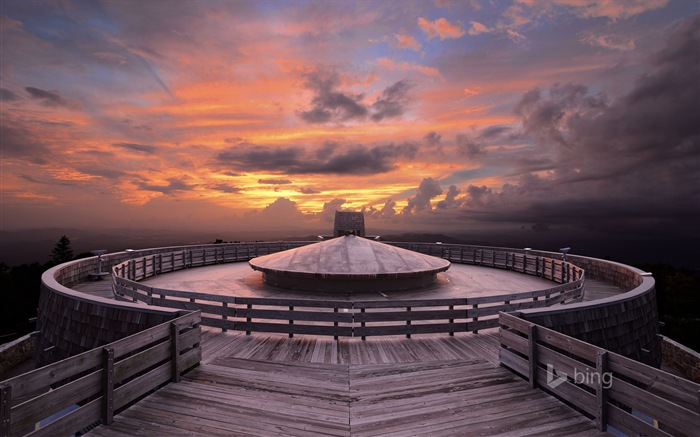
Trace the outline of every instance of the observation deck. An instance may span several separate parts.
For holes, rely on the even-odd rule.
[[[570,255],[567,263],[552,253],[460,245],[406,244],[408,250],[436,256],[452,263],[429,288],[404,293],[370,291],[321,297],[314,291],[287,293],[261,282],[259,272],[249,272],[233,281],[228,276],[256,257],[302,246],[307,243],[243,243],[239,244],[155,249],[106,256],[116,300],[90,295],[103,293],[109,282],[84,282],[96,264],[88,258],[57,267],[44,273],[40,314],[39,359],[60,359],[95,345],[100,347],[0,384],[0,393],[7,402],[7,430],[21,429],[42,413],[58,412],[60,398],[81,407],[39,429],[37,435],[60,435],[88,429],[93,436],[168,435],[514,435],[605,435],[608,426],[627,434],[690,435],[700,426],[697,395],[700,386],[638,362],[654,360],[653,342],[658,331],[652,278],[633,268],[608,261]],[[607,388],[601,379],[578,381],[570,376],[585,369],[611,375],[613,385]],[[30,400],[23,390],[44,380],[53,390]],[[94,374],[69,383],[75,359]],[[547,371],[549,364],[569,375],[552,387]],[[82,361],[104,353],[103,364]],[[464,284],[483,290],[473,294]]]

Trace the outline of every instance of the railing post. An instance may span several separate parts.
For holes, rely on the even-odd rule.
[[[222,302],[222,306],[224,309],[224,313],[222,316],[222,320],[224,321],[224,327],[222,328],[222,332],[227,332],[228,330],[225,326],[226,326],[226,322],[228,318],[227,313],[226,315],[226,310],[228,307],[228,303],[226,302]]]
[[[408,314],[406,326],[407,326],[407,331],[406,338],[410,339],[411,337],[410,330],[411,322],[410,317],[411,307],[407,307],[407,313],[410,313]]]
[[[246,320],[246,321],[249,325],[252,321],[252,319],[251,317],[247,317]],[[248,304],[247,307],[248,310],[252,310],[252,304]],[[246,331],[246,335],[250,335],[251,334],[250,327],[249,330]],[[249,311],[248,313],[248,316],[250,315]]]
[[[454,319],[450,317],[449,322],[452,326],[454,323]],[[450,305],[449,308],[450,311],[454,310],[454,305]],[[454,331],[450,331],[449,334],[450,336],[454,336]]]
[[[102,418],[103,424],[108,425],[112,424],[114,413],[114,349],[110,348],[103,348],[103,380],[102,395],[103,399],[102,406]]]
[[[478,316],[472,318],[472,321],[476,327],[478,322]],[[478,332],[478,328],[472,329],[472,333],[477,334]],[[474,309],[478,309],[478,304],[472,304],[472,308]]]
[[[556,260],[552,259],[550,265],[551,269],[550,274],[551,277],[547,279],[551,279],[553,281],[555,281],[555,261]]]
[[[604,387],[604,378],[607,371],[607,358],[608,352],[605,350],[598,350],[596,356],[596,370],[599,376],[596,388],[596,400],[597,404],[596,417],[596,428],[601,431],[607,431],[607,409],[607,391],[609,387]],[[609,383],[612,384],[612,378]]]
[[[335,331],[334,340],[338,340],[339,338],[338,334],[337,336],[338,330],[338,328],[339,324],[337,320],[338,308],[337,306],[335,307],[334,308],[334,312],[336,315],[336,321],[334,321],[334,328],[336,328]]]
[[[171,352],[172,374],[171,382],[180,382],[181,378],[180,357],[180,343],[179,326],[175,323],[170,323],[171,339]]]
[[[294,321],[291,314],[290,315],[289,323],[290,327],[290,332],[288,333],[288,337],[291,338],[293,338],[293,332],[291,332],[291,327],[294,323]],[[290,314],[293,310],[294,312],[294,306],[291,306],[290,304],[289,308]]]
[[[362,321],[361,323],[361,327],[363,328],[365,328],[365,318],[364,320],[365,307],[361,308],[361,312],[363,315]],[[361,336],[361,340],[366,340],[366,336],[364,334],[364,329],[363,330],[363,335]]]
[[[0,387],[0,436],[5,437],[9,437],[10,433],[11,419],[11,397],[12,387],[8,384],[2,384]]]
[[[537,387],[537,355],[536,350],[537,332],[536,325],[532,324],[528,326],[528,359],[529,367],[528,372],[530,387],[534,389]]]

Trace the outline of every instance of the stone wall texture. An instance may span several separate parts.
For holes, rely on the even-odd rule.
[[[3,380],[2,375],[6,372],[32,357],[35,346],[35,338],[31,335],[27,335],[18,339],[0,346],[0,380]]]
[[[661,343],[662,354],[664,363],[673,367],[684,376],[694,382],[700,383],[700,353],[693,350],[664,336]]]
[[[38,310],[36,344],[34,351],[34,363],[37,367],[45,365],[117,340],[145,329],[165,322],[178,316],[178,312],[170,309],[161,309],[117,302],[111,300],[88,296],[68,288],[58,281],[74,285],[96,270],[96,259],[87,259],[61,265],[47,271],[43,276]]]
[[[653,278],[648,274],[632,267],[609,261],[570,255],[567,259],[585,270],[587,278],[599,279],[622,288],[626,293],[605,299],[568,305],[564,307],[521,311],[521,317],[546,327],[655,367],[660,367],[662,358],[656,298]]]

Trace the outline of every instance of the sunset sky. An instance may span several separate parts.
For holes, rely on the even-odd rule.
[[[450,232],[476,229],[640,235],[663,232],[698,237],[700,218],[700,8],[698,0],[261,1],[1,1],[1,159],[2,181],[1,230],[67,226],[231,230],[300,229],[328,233],[335,209],[365,211],[369,228]]]

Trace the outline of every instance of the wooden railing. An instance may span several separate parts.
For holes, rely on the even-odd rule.
[[[532,388],[538,387],[560,398],[595,420],[598,429],[605,430],[610,426],[628,435],[665,436],[695,436],[700,428],[700,385],[560,333],[521,319],[516,315],[501,313],[499,317],[500,327],[500,363],[529,380]]]
[[[171,381],[178,382],[182,373],[199,363],[201,359],[200,338],[200,312],[192,312],[168,322],[103,346],[7,380],[0,383],[0,436],[6,437],[26,435],[39,436],[71,435],[97,423],[110,424],[114,415],[142,397]]]
[[[314,242],[288,242],[234,243],[200,246],[196,248],[183,247],[179,249],[141,255],[141,251],[134,253],[133,258],[125,262],[117,263],[112,268],[120,268],[116,272],[121,276],[132,280],[139,281],[158,274],[196,267],[233,262],[247,261],[257,257],[307,245]],[[575,281],[583,275],[583,270],[572,263],[544,256],[528,255],[525,250],[510,249],[480,246],[427,243],[413,243],[387,242],[387,244],[413,251],[442,258],[454,263],[474,265],[504,269],[541,277],[561,284]]]
[[[498,313],[550,306],[559,303],[575,302],[582,300],[584,285],[584,271],[565,261],[495,249],[487,249],[445,245],[405,244],[408,249],[441,256],[453,262],[485,265],[543,277],[563,284],[545,290],[480,297],[469,297],[453,299],[356,301],[256,298],[218,295],[150,287],[138,281],[160,274],[191,267],[251,258],[260,255],[262,251],[248,249],[243,254],[238,250],[212,247],[155,254],[132,259],[114,266],[112,279],[115,298],[175,309],[202,311],[202,324],[227,330],[287,333],[290,337],[296,334],[326,335],[335,337],[362,337],[384,335],[407,335],[429,333],[473,332],[498,326]],[[276,246],[265,246],[264,252],[271,252]]]

